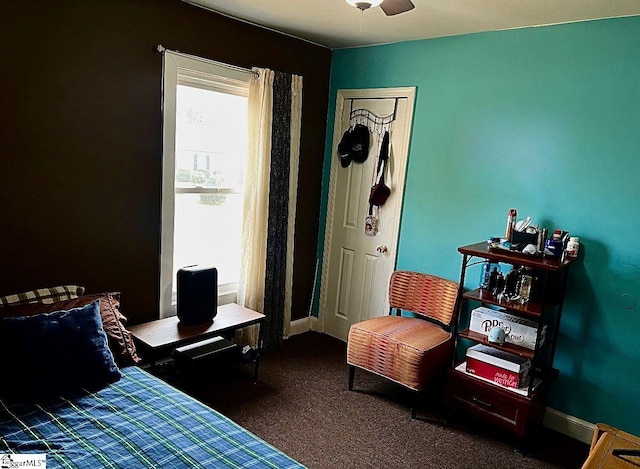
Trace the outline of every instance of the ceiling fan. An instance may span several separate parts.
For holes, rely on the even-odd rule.
[[[348,4],[357,8],[363,11],[370,8],[380,6],[381,8],[387,16],[392,16],[414,9],[414,4],[409,0],[368,0],[364,1],[358,0],[345,0]]]

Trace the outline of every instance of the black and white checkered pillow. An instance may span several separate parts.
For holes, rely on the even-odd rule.
[[[55,302],[78,298],[84,294],[85,288],[81,286],[73,285],[60,286],[38,289],[29,291],[0,297],[0,307],[17,305],[31,303],[41,303],[50,304]]]

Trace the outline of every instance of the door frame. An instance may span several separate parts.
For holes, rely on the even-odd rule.
[[[323,249],[318,320],[317,329],[321,332],[325,332],[325,322],[327,318],[326,304],[327,300],[327,277],[329,266],[333,231],[334,213],[336,198],[337,172],[340,165],[337,158],[334,158],[334,149],[338,146],[342,132],[342,118],[345,102],[352,99],[407,99],[407,111],[406,124],[401,136],[407,150],[406,162],[402,172],[402,178],[394,189],[400,199],[400,207],[397,224],[393,228],[393,236],[396,246],[392,253],[394,268],[397,262],[398,241],[401,221],[405,182],[409,153],[415,102],[416,87],[397,87],[395,88],[346,89],[337,90],[331,153],[330,177]]]

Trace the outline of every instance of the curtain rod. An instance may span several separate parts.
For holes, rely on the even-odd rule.
[[[247,73],[252,75],[257,78],[259,77],[259,73],[251,69],[225,63],[202,57],[189,54],[176,50],[169,49],[160,44],[158,44],[153,46],[153,52],[160,53],[169,52],[188,58],[215,65],[233,70]]]

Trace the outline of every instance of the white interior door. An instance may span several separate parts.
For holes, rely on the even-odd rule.
[[[389,313],[388,286],[390,277],[395,267],[404,184],[414,105],[415,88],[386,88],[388,89],[339,90],[337,96],[327,218],[321,283],[320,318],[321,328],[328,334],[346,341],[351,324]],[[378,219],[378,232],[376,236],[365,235],[365,218],[369,212],[369,196],[374,180],[380,146],[385,128],[390,131],[390,148],[388,168],[385,174],[385,182],[391,189],[391,194],[383,206],[374,211]],[[356,121],[368,125],[371,131],[369,156],[363,164],[351,163],[346,169],[341,166],[337,153],[337,147],[345,130]]]

